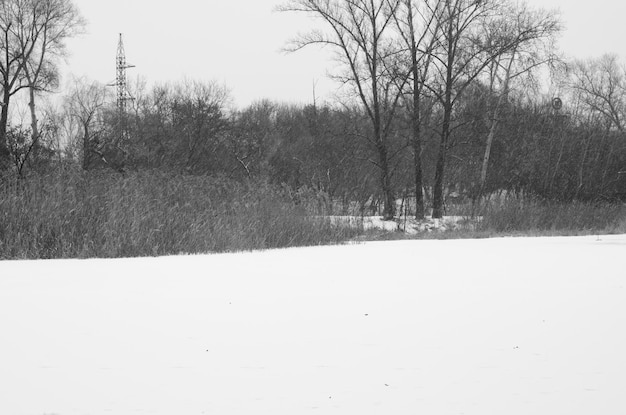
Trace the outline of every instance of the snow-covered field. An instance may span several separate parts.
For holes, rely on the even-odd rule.
[[[621,415],[626,413],[626,235],[593,237],[387,242],[236,254],[119,260],[0,262],[0,415],[80,415],[319,414],[444,415],[584,414]]]

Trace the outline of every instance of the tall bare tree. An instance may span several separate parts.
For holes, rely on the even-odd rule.
[[[600,185],[602,189],[612,180],[608,180],[609,169],[615,158],[624,148],[624,134],[626,130],[626,67],[616,55],[609,54],[596,59],[574,62],[571,68],[571,76],[570,87],[573,91],[576,98],[582,105],[582,110],[590,116],[600,117],[606,126],[606,158],[602,166]],[[622,140],[607,140],[611,134],[619,136]],[[579,184],[583,181],[582,163],[579,172]],[[625,173],[621,173],[613,181],[618,180]]]
[[[11,98],[21,90],[27,88],[31,88],[31,110],[33,137],[37,138],[38,130],[36,118],[34,95],[36,90],[42,90],[57,78],[53,57],[62,53],[65,41],[78,28],[83,24],[77,10],[69,0],[2,0],[0,4],[0,86],[2,92],[0,118],[0,167],[6,164],[8,153],[6,145],[6,135],[9,118],[9,109]]]
[[[423,188],[422,147],[422,139],[423,121],[422,117],[423,97],[432,61],[432,53],[438,39],[440,19],[438,15],[441,11],[442,2],[437,0],[404,0],[394,16],[396,26],[406,50],[405,61],[410,65],[406,74],[409,82],[400,81],[407,86],[409,99],[407,99],[411,114],[411,145],[413,152],[413,164],[416,204],[415,219],[423,219],[425,213]]]
[[[622,65],[616,55],[605,55],[598,59],[583,61],[577,61],[572,65],[570,86],[589,110],[602,115],[614,128],[622,132],[626,129],[626,66]]]
[[[281,11],[308,13],[322,20],[329,31],[313,31],[294,40],[288,49],[293,52],[310,45],[319,45],[331,47],[336,52],[336,56],[345,71],[334,75],[341,83],[352,87],[370,122],[371,132],[367,138],[375,149],[377,158],[369,160],[380,170],[380,184],[384,199],[383,217],[391,220],[395,214],[395,200],[392,182],[392,169],[389,141],[393,121],[401,94],[401,88],[397,88],[393,65],[389,65],[389,61],[398,51],[392,35],[393,18],[402,0],[290,0],[277,9]]]
[[[427,87],[441,105],[442,117],[439,146],[435,172],[433,195],[433,218],[442,218],[444,211],[444,180],[447,154],[450,144],[451,135],[455,128],[453,116],[455,107],[467,89],[485,69],[499,56],[511,50],[520,40],[516,37],[510,37],[508,33],[492,32],[486,29],[488,20],[498,19],[507,4],[506,0],[440,0],[442,4],[441,13],[436,16],[439,20],[440,36],[432,55],[437,81]]]
[[[526,3],[516,3],[507,7],[499,18],[487,23],[487,29],[491,37],[505,39],[510,46],[505,52],[494,58],[489,66],[489,79],[490,93],[498,97],[490,111],[488,123],[489,127],[481,169],[478,188],[478,198],[484,193],[491,151],[503,108],[508,100],[511,89],[513,83],[524,75],[530,75],[536,70],[545,65],[553,65],[561,61],[556,52],[555,37],[563,29],[558,16],[555,12],[541,9],[530,9]]]
[[[81,31],[85,24],[78,10],[70,0],[32,0],[30,14],[30,30],[35,33],[34,48],[28,59],[24,63],[24,74],[29,88],[29,107],[31,115],[31,123],[32,139],[35,143],[39,137],[39,131],[35,101],[36,93],[49,90],[58,84],[58,70],[56,66],[56,60],[65,55],[65,43],[68,38],[72,37]],[[21,50],[28,48],[29,36],[24,30],[17,34]]]
[[[8,167],[10,154],[7,144],[7,129],[10,99],[19,91],[27,86],[23,81],[24,54],[32,52],[32,50],[18,50],[16,32],[19,30],[17,17],[24,6],[25,0],[2,0],[0,4],[0,87],[2,94],[0,104],[0,169],[4,169]]]
[[[66,98],[66,107],[72,120],[76,121],[73,125],[77,127],[76,131],[71,131],[70,141],[72,142],[72,147],[75,147],[81,160],[82,169],[87,170],[93,166],[94,155],[96,155],[106,163],[108,163],[102,151],[105,131],[104,112],[107,102],[110,102],[110,90],[105,86],[97,82],[84,79],[76,79],[74,83],[72,90]]]

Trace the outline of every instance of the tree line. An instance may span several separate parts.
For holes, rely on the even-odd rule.
[[[430,206],[434,218],[445,214],[446,203],[460,197],[475,201],[498,192],[539,197],[550,200],[624,200],[626,196],[626,150],[624,134],[626,115],[626,68],[615,55],[582,61],[565,60],[554,45],[563,26],[557,13],[505,0],[290,0],[277,8],[284,13],[305,13],[319,22],[317,29],[292,39],[285,48],[292,52],[318,44],[332,51],[338,64],[332,75],[342,87],[337,101],[297,105],[261,100],[241,109],[232,107],[228,88],[217,83],[188,80],[151,86],[137,81],[126,115],[117,111],[111,89],[96,81],[78,78],[69,82],[60,104],[45,108],[35,107],[35,98],[59,87],[55,61],[62,54],[65,40],[84,27],[78,12],[69,0],[5,0],[0,26],[2,113],[0,128],[0,161],[6,171],[23,174],[57,165],[76,166],[84,170],[111,168],[121,172],[131,169],[161,169],[196,175],[222,175],[239,180],[262,179],[292,189],[295,199],[301,189],[312,189],[346,205],[357,204],[362,210],[379,208],[387,219],[397,215],[397,198],[414,199],[413,214],[422,219]],[[29,94],[30,122],[11,124],[8,112],[11,100],[20,90]],[[556,105],[557,94],[564,106]]]

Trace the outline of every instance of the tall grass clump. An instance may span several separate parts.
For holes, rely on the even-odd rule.
[[[360,230],[334,226],[326,219],[310,214],[283,189],[263,182],[252,181],[243,183],[223,178],[184,175],[155,171],[131,173],[124,175],[108,172],[89,172],[62,171],[42,176],[5,180],[0,186],[0,259],[51,258],[125,257],[234,251],[338,243],[356,236]]]
[[[491,203],[485,209],[477,230],[501,233],[524,233],[531,234],[535,233],[574,234],[597,233],[619,233],[626,232],[626,206],[620,203],[592,202],[572,202],[568,203],[543,201],[531,199],[510,198],[502,202]]]

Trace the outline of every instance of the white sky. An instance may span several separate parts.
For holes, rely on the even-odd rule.
[[[230,88],[236,104],[241,106],[262,98],[296,102],[308,102],[312,100],[313,80],[317,81],[317,96],[330,98],[336,86],[326,79],[326,74],[333,64],[326,53],[314,48],[293,54],[285,54],[280,50],[288,39],[312,26],[313,21],[300,15],[272,12],[281,0],[179,0],[174,3],[154,0],[73,0],[88,21],[87,34],[69,42],[69,56],[66,72],[80,76],[84,75],[102,82],[112,82],[115,77],[115,57],[119,32],[123,32],[128,62],[138,66],[129,71],[129,77],[142,76],[150,83],[177,80],[186,77],[203,80],[218,79]],[[584,58],[611,52],[624,55],[622,44],[626,36],[626,26],[623,21],[626,10],[626,4],[613,0],[528,0],[530,4],[550,8],[560,8],[567,28],[561,42],[562,48],[568,55]]]

